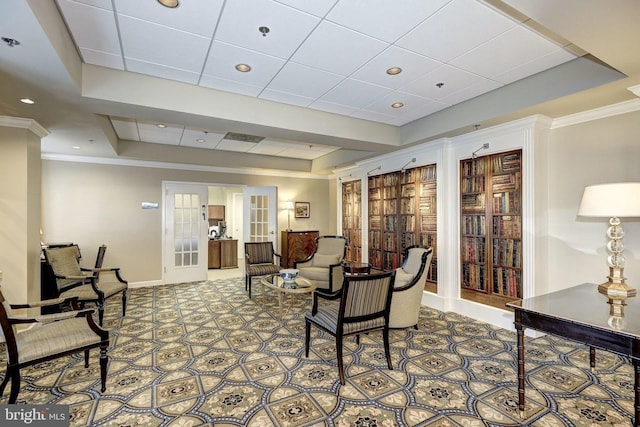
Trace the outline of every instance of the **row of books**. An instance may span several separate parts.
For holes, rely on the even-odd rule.
[[[511,238],[520,239],[522,236],[521,216],[503,215],[505,216],[497,216],[493,217],[493,235],[502,237],[507,238]]]
[[[396,207],[397,203],[396,199],[393,199],[389,200],[384,200],[383,203],[383,211],[384,215],[392,215],[396,214]]]
[[[462,238],[462,259],[464,262],[479,263],[484,263],[486,259],[486,246],[484,237],[467,237]]]
[[[493,278],[493,293],[500,294],[506,296],[518,298],[522,298],[522,274],[521,270],[517,270],[506,268],[494,267],[492,272]]]
[[[521,172],[513,172],[513,173],[494,175],[491,180],[492,188],[492,192],[508,191],[512,191],[520,189],[521,183]]]
[[[462,286],[466,288],[483,291],[486,291],[486,269],[484,265],[462,263]]]
[[[429,232],[434,232],[434,234],[437,230],[437,218],[434,216],[422,216],[421,219],[421,229],[424,233],[425,231]]]
[[[485,235],[486,231],[486,220],[485,215],[462,215],[462,234],[469,235]]]
[[[362,256],[361,247],[358,246],[348,245],[346,249],[346,254],[345,258],[347,261],[358,262],[362,260]]]
[[[484,158],[478,158],[471,160],[466,160],[461,162],[461,172],[462,176],[482,175],[485,174],[485,162]]]
[[[497,156],[493,156],[492,161],[492,172],[497,173],[518,170],[521,168],[521,154],[520,150],[515,152],[509,153],[502,155]]]
[[[470,192],[485,192],[485,176],[475,176],[473,177],[466,177],[462,179],[461,184],[461,191],[469,193]]]
[[[406,184],[408,185],[403,185],[401,188],[401,197],[415,197],[415,185],[413,184]]]
[[[479,194],[463,194],[461,198],[461,207],[463,213],[484,213],[485,209],[485,196],[484,192]]]
[[[502,193],[494,193],[493,198],[492,205],[493,213],[516,213],[520,211],[521,201],[520,192],[504,192]]]
[[[383,198],[386,199],[394,199],[397,197],[397,193],[396,188],[395,186],[391,187],[383,187]]]
[[[419,213],[422,215],[435,215],[437,212],[437,204],[436,200],[437,200],[436,196],[421,197],[419,201]]]
[[[522,267],[522,241],[520,240],[494,238],[492,247],[493,257],[493,264],[507,267],[520,268]]]
[[[435,183],[435,182],[437,178],[437,169],[436,165],[429,165],[431,166],[426,166],[421,169],[420,180],[424,182],[427,181],[431,181]]]

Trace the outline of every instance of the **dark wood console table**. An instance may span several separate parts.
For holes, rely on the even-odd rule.
[[[640,297],[627,298],[621,325],[615,328],[610,325],[610,305],[606,296],[599,293],[596,285],[587,283],[559,291],[506,304],[515,311],[515,327],[517,334],[519,410],[524,415],[525,404],[524,329],[529,328],[567,338],[590,346],[591,368],[595,368],[595,348],[607,351],[630,358],[633,364],[635,384],[634,426],[640,426]]]

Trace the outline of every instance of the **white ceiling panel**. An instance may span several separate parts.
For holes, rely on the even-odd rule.
[[[262,86],[256,86],[235,81],[212,76],[202,75],[200,82],[200,86],[240,94],[255,97],[259,95],[263,90]]]
[[[277,91],[270,89],[264,89],[259,96],[260,98],[283,103],[304,107],[306,107],[311,104],[315,99],[285,92]]]
[[[274,0],[279,3],[287,5],[314,15],[320,17],[324,17],[329,11],[337,2],[337,0],[315,0],[311,1],[307,0]]]
[[[121,52],[116,24],[115,17],[112,11],[83,4],[69,0],[60,0],[58,3],[60,8],[63,13],[68,26],[74,29],[73,34],[74,40],[79,47],[112,54],[121,55]]]
[[[159,24],[168,27],[177,29],[204,37],[209,39],[213,36],[221,9],[223,4],[223,0],[189,1],[182,1],[179,8],[171,9],[163,6],[156,1],[146,2],[148,1],[115,0],[116,10],[119,15],[124,15]],[[198,19],[192,19],[196,15]]]
[[[149,75],[166,79],[178,81],[193,84],[197,84],[200,76],[200,73],[175,68],[154,63],[151,63],[130,58],[127,58],[127,70],[133,72]]]
[[[288,62],[268,85],[268,89],[284,92],[297,94],[315,99],[321,96],[334,87],[343,79],[343,77],[326,71],[293,62]]]
[[[492,9],[475,1],[463,0],[454,0],[421,24],[415,29],[398,41],[398,45],[405,48],[443,62],[447,62],[456,57],[515,26],[515,22]]]
[[[431,0],[427,2],[423,0],[404,0],[400,1],[380,0],[352,0],[339,2],[327,16],[328,20],[390,43],[394,42],[412,28],[450,1],[451,0]]]
[[[210,76],[217,77],[242,83],[251,85],[264,87],[269,83],[286,62],[284,60],[247,49],[220,42],[214,42],[212,47],[204,69],[204,74]],[[252,67],[251,72],[240,72],[234,68],[238,64],[246,64]]]
[[[190,129],[185,129],[181,136],[180,145],[195,148],[214,149],[224,137],[225,133],[220,133]]]
[[[84,4],[100,8],[111,11],[113,10],[113,8],[111,0],[74,0],[75,2]]]
[[[404,86],[399,89],[403,92],[414,94],[426,98],[439,100],[455,92],[457,92],[481,82],[483,78],[454,67],[448,65],[444,65]],[[443,86],[437,86],[442,82]]]
[[[227,0],[222,19],[216,34],[216,40],[264,53],[284,59],[288,59],[302,42],[304,41],[319,22],[319,18],[278,3],[268,0],[253,0],[248,8],[246,0]],[[264,36],[258,29],[263,26],[269,27],[269,32]]]
[[[323,101],[360,108],[367,106],[376,99],[384,96],[392,92],[391,89],[379,86],[353,79],[346,79],[341,83],[321,98]]]
[[[457,91],[452,92],[449,94],[440,98],[440,101],[449,105],[453,105],[473,98],[481,94],[489,92],[502,86],[502,83],[489,79],[483,78],[479,78],[475,84],[463,88]]]
[[[386,48],[388,44],[338,25],[329,22],[323,21],[300,47],[298,51],[293,55],[292,60],[305,65],[318,68],[340,75],[347,76],[360,67]]]
[[[120,54],[112,54],[105,52],[97,51],[90,49],[84,48],[80,48],[80,52],[84,61],[87,63],[115,69],[124,70],[124,60]]]
[[[247,152],[257,144],[243,141],[239,141],[224,139],[218,144],[217,149],[221,150],[230,151],[243,152]]]
[[[426,73],[439,67],[442,63],[399,47],[395,46],[390,46],[354,73],[351,77],[359,80],[378,85],[396,89],[408,83]],[[402,72],[392,76],[385,71],[392,67],[398,67],[402,68]]]
[[[549,69],[553,67],[571,60],[576,57],[563,49],[560,49],[544,56],[539,57],[528,63],[522,64],[496,75],[492,76],[492,78],[504,84],[508,84],[524,78],[536,73]]]
[[[171,145],[179,145],[184,130],[184,126],[168,124],[163,128],[156,126],[156,123],[142,122],[138,121],[138,134],[139,132],[141,142],[157,143]]]
[[[310,108],[318,110],[347,116],[351,115],[356,109],[355,107],[329,102],[320,99],[309,105],[309,109]]]
[[[111,117],[111,122],[115,132],[117,133],[119,138],[123,140],[140,141],[140,137],[139,135],[136,121],[133,119],[121,118],[117,118]]]

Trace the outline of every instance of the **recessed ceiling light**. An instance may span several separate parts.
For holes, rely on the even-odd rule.
[[[168,125],[161,123],[159,123],[155,125],[159,128],[166,128],[167,126]]]
[[[397,102],[390,105],[392,106],[390,107],[395,108],[401,108],[405,105],[401,102]]]
[[[82,147],[75,145],[77,146],[73,146],[72,148],[78,150]]]
[[[386,70],[386,72],[387,74],[392,75],[396,75],[401,73],[402,72],[402,68],[398,67],[392,67]]]
[[[157,0],[160,4],[166,7],[171,8],[175,8],[179,5],[179,1],[177,0]]]
[[[200,139],[196,139],[196,142],[200,143],[204,143],[205,141],[205,139],[199,138]]]
[[[235,66],[236,70],[237,70],[241,72],[247,72],[251,71],[251,67],[249,65],[245,64],[238,64]]]
[[[23,98],[19,100],[22,101],[20,102],[27,104],[29,104],[30,105],[35,103],[35,101],[29,98]]]

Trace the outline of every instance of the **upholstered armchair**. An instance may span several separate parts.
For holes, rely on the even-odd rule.
[[[8,304],[0,289],[0,321],[1,331],[4,336],[7,358],[7,370],[0,387],[0,396],[2,396],[9,381],[11,381],[10,395],[8,403],[15,404],[20,388],[20,370],[39,363],[77,353],[84,352],[85,369],[89,363],[89,349],[100,348],[100,367],[101,389],[103,393],[106,389],[106,381],[108,360],[107,351],[109,344],[109,332],[96,325],[92,315],[94,309],[67,311],[58,313],[28,317],[16,314],[13,310],[35,308],[66,302],[71,302],[74,308],[77,308],[77,297],[69,298],[62,298],[25,304]],[[27,329],[16,331],[16,325],[32,325]]]
[[[46,262],[51,266],[56,282],[58,296],[64,298],[77,296],[81,307],[86,303],[95,303],[98,309],[99,325],[103,324],[105,300],[119,294],[122,296],[122,316],[126,315],[126,306],[128,282],[122,278],[119,268],[102,268],[101,266],[106,246],[102,246],[99,251],[96,263],[101,268],[85,268],[80,265],[81,254],[78,245],[72,245],[63,247],[43,248]],[[112,272],[116,280],[105,280],[104,276],[100,277],[100,273]]]
[[[295,262],[293,267],[299,270],[299,275],[314,282],[317,290],[330,293],[334,292],[342,287],[343,277],[343,271],[342,262],[346,253],[347,241],[346,237],[340,236],[321,236],[316,239],[316,249],[314,253],[305,260]]]
[[[415,245],[406,249],[404,261],[401,267],[395,270],[396,274],[390,314],[390,320],[389,324],[390,328],[404,328],[412,326],[417,329],[418,319],[422,296],[433,253],[433,249],[424,247],[419,245]]]
[[[389,369],[393,369],[391,361],[389,343],[389,315],[395,271],[371,275],[346,276],[342,288],[331,294],[314,292],[312,311],[305,313],[305,356],[309,357],[310,335],[311,324],[335,337],[336,343],[336,354],[341,385],[345,383],[345,378],[343,362],[343,340],[345,336],[356,335],[356,341],[359,345],[359,334],[382,330],[387,365]],[[319,305],[319,299],[326,301]]]
[[[271,274],[277,274],[281,268],[279,264],[280,255],[274,251],[273,242],[245,242],[245,290],[247,290],[251,300],[252,281],[253,277],[259,277]],[[278,262],[275,261],[277,257]]]

